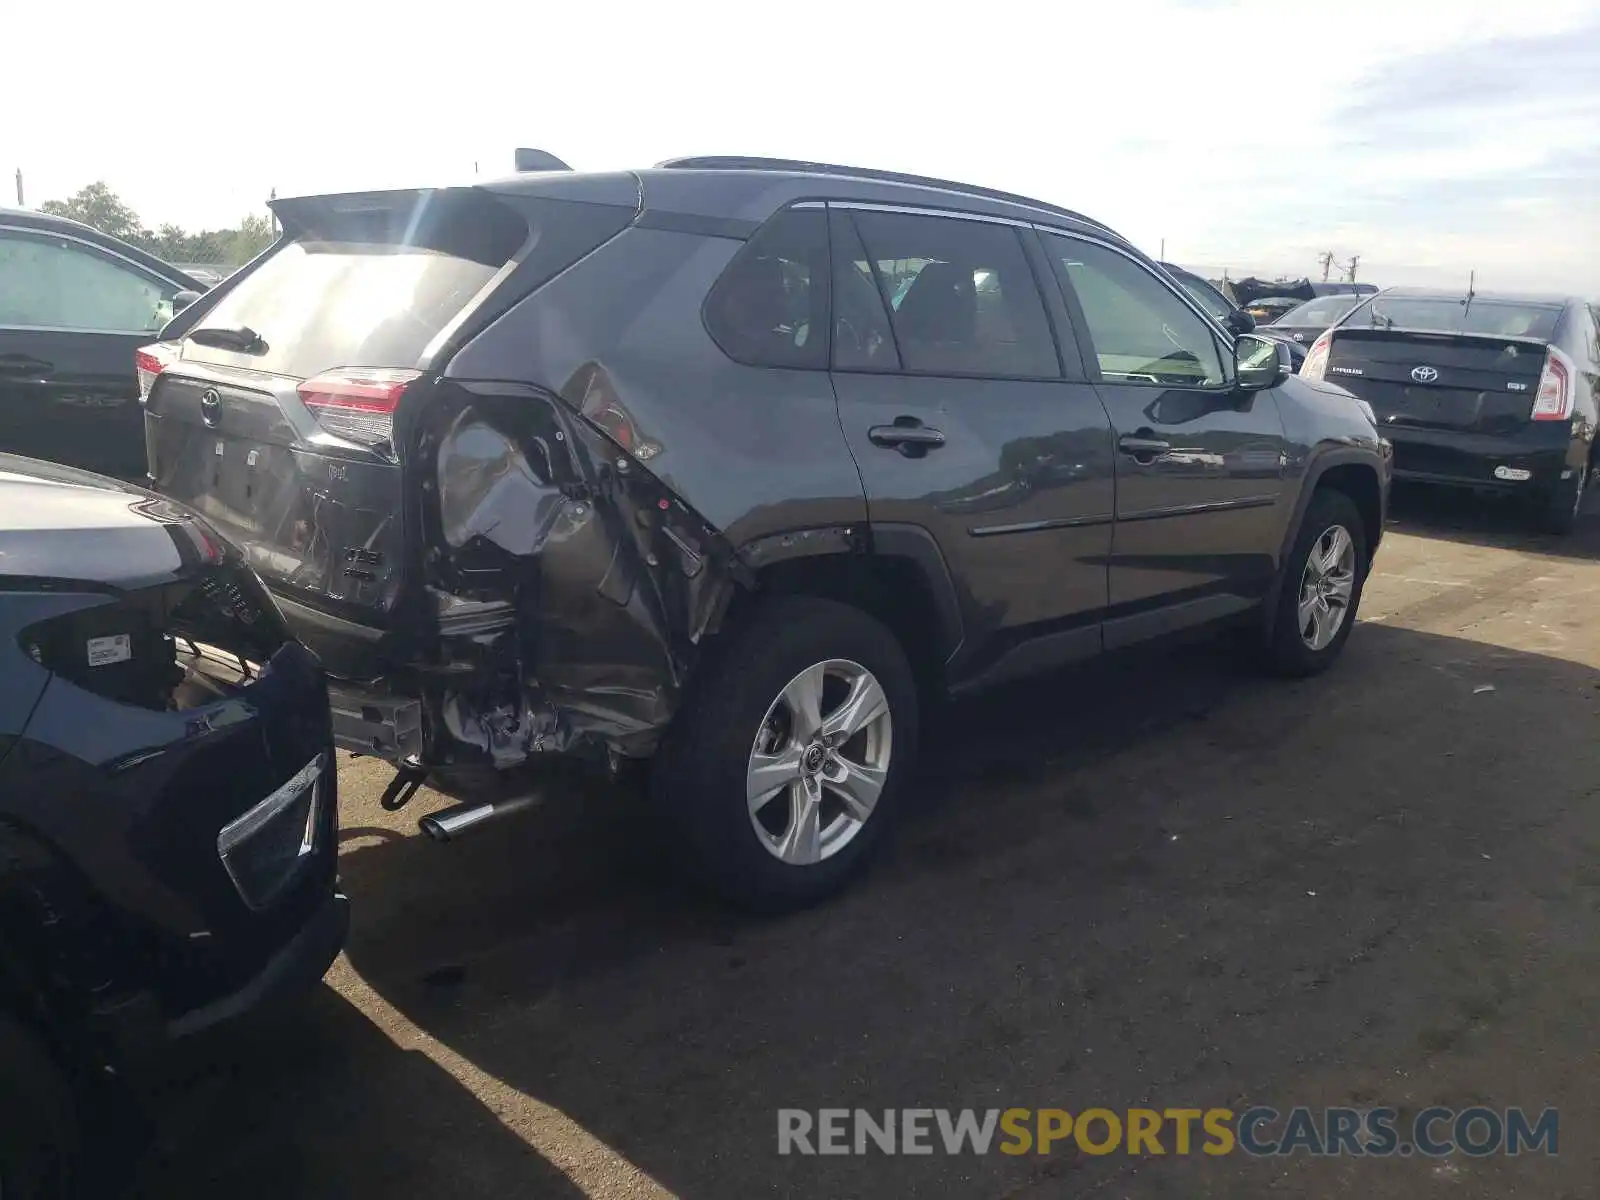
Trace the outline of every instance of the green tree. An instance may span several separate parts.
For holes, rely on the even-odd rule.
[[[169,222],[153,231],[145,227],[138,215],[103,182],[95,182],[65,201],[51,200],[41,205],[41,211],[77,220],[130,243],[171,263],[208,264],[236,266],[244,264],[270,245],[274,239],[272,219],[260,214],[245,215],[235,228],[189,232]]]
[[[103,181],[97,181],[86,186],[66,201],[47,201],[40,206],[43,212],[76,220],[116,237],[138,244],[147,235],[137,214]]]
[[[234,230],[227,231],[224,247],[225,262],[234,265],[242,265],[268,247],[274,240],[273,224],[268,217],[255,214],[245,215]]]

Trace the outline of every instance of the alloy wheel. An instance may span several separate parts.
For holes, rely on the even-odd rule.
[[[771,703],[758,731],[747,765],[747,797],[750,820],[764,848],[783,862],[797,866],[813,865],[839,852],[859,834],[873,813],[887,778],[892,752],[892,717],[884,690],[870,670],[851,660],[826,660],[799,672]]]
[[[1305,646],[1312,651],[1321,651],[1334,641],[1347,618],[1355,583],[1355,549],[1352,537],[1342,525],[1333,525],[1323,531],[1314,542],[1302,573],[1297,608],[1299,633]]]

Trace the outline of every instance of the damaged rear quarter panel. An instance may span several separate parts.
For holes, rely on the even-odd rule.
[[[633,227],[516,305],[460,351],[447,368],[428,423],[440,440],[468,406],[474,411],[439,448],[438,478],[475,478],[453,506],[438,505],[440,526],[426,537],[455,564],[471,564],[466,548],[474,536],[502,555],[499,589],[516,588],[518,673],[528,710],[513,739],[529,751],[578,749],[595,742],[627,755],[647,755],[673,715],[702,640],[735,588],[754,579],[737,553],[755,540],[788,531],[859,524],[867,517],[862,486],[840,426],[827,372],[749,367],[729,360],[707,334],[699,314],[706,292],[743,243],[733,239]],[[523,461],[490,465],[493,438],[468,427],[477,419],[516,439]],[[462,572],[454,570],[448,591],[463,588]]]
[[[477,747],[497,767],[509,766],[533,753],[611,750],[630,756],[648,754],[675,709],[697,639],[726,600],[738,570],[724,541],[649,475],[549,394],[504,384],[474,384],[442,391],[433,409],[444,422],[424,443],[437,467],[429,522],[433,587],[444,653],[436,710],[452,741]]]
[[[566,403],[612,429],[628,428],[641,463],[736,548],[771,533],[861,522],[867,514],[861,482],[842,432],[827,371],[744,366],[728,359],[707,334],[700,311],[711,285],[744,243],[736,239],[632,227],[519,303],[461,350],[446,369],[447,379],[525,379],[558,392]]]

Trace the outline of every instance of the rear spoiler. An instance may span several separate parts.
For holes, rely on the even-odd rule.
[[[570,165],[549,153],[535,148],[517,147],[514,153],[514,165],[517,172],[547,171],[551,170],[572,171]]]
[[[1512,343],[1543,349],[1550,345],[1550,339],[1516,335],[1453,331],[1395,326],[1369,326],[1357,325],[1336,325],[1330,331],[1338,337],[1349,335],[1375,340],[1399,339],[1403,338],[1445,341]]]

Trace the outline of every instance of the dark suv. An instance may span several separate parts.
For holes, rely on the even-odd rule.
[[[1382,529],[1388,484],[1384,445],[1361,405],[1341,389],[1293,378],[1276,342],[1229,334],[1127,241],[1095,221],[1047,204],[961,184],[808,163],[698,158],[624,174],[538,173],[466,188],[327,196],[278,202],[283,242],[163,331],[180,354],[155,381],[145,415],[151,472],[158,490],[196,506],[242,545],[297,630],[332,672],[339,744],[399,763],[393,804],[426,772],[445,782],[554,755],[653,760],[654,791],[704,879],[753,904],[802,904],[841,881],[877,841],[914,766],[920,704],[1198,624],[1242,616],[1279,670],[1316,672],[1341,651]],[[424,824],[439,836],[496,811],[486,800]]]
[[[1545,530],[1563,535],[1574,529],[1596,461],[1597,423],[1600,419],[1600,311],[1579,298],[1555,295],[1467,294],[1396,288],[1366,299],[1318,337],[1299,371],[1303,377],[1336,381],[1367,401],[1394,448],[1396,477],[1427,483],[1525,495]]]

